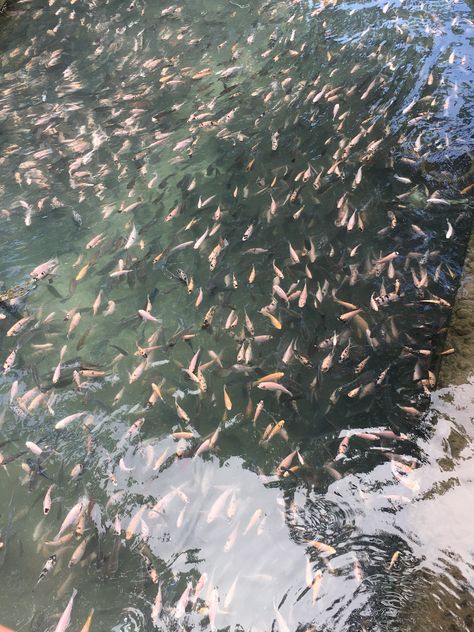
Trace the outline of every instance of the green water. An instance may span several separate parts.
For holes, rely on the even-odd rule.
[[[53,630],[73,591],[77,589],[70,629],[80,630],[93,607],[91,630],[201,630],[290,631],[468,630],[473,565],[464,509],[472,484],[469,419],[452,421],[453,407],[439,395],[427,413],[470,228],[472,98],[472,14],[463,2],[264,2],[102,3],[34,0],[12,4],[0,21],[2,47],[0,85],[0,291],[21,285],[16,301],[3,298],[0,351],[2,364],[15,349],[15,364],[0,376],[1,530],[0,622],[17,630]],[[69,509],[82,501],[85,533],[57,547],[51,546]],[[274,372],[283,391],[261,390],[255,381]],[[34,283],[29,272],[54,258],[53,273]],[[41,568],[53,552],[58,556],[54,569],[35,587]],[[85,537],[87,544],[80,562],[68,569],[71,554]],[[468,411],[471,385],[453,394]],[[153,623],[151,612],[159,586],[162,596],[161,613]],[[458,454],[447,440],[451,432],[460,434],[464,448]],[[5,335],[16,321],[31,317],[18,336]],[[85,415],[56,431],[56,422],[78,411]],[[52,509],[43,516],[43,497],[53,482]],[[44,450],[39,458],[24,447],[29,440]],[[179,602],[188,584],[193,587],[183,612]],[[199,359],[190,376],[185,371],[199,349]],[[194,589],[204,573],[208,580],[198,596]],[[293,460],[278,471],[278,465],[293,451]],[[79,465],[83,474],[74,480],[69,472]],[[154,383],[161,394],[150,407]],[[136,433],[128,430],[138,419],[144,423]],[[141,358],[136,349],[157,346]],[[348,451],[337,450],[349,434]],[[258,402],[264,407],[253,423]]]

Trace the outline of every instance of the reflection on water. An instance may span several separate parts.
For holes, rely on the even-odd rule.
[[[469,630],[472,605],[468,502],[472,462],[469,385],[438,393],[425,417],[469,232],[473,166],[466,134],[472,115],[472,16],[464,2],[288,2],[268,0],[246,4],[201,0],[176,4],[48,1],[17,2],[0,21],[3,46],[0,83],[1,360],[0,510],[1,622],[18,630],[53,630],[75,589],[71,628],[87,630],[348,630]]]

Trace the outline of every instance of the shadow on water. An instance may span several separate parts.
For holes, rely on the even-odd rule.
[[[2,48],[0,84],[0,285],[1,326],[0,508],[0,622],[19,630],[53,630],[75,589],[71,628],[80,629],[94,608],[90,630],[194,630],[297,631],[472,630],[472,547],[469,536],[469,498],[472,492],[472,384],[433,392],[471,226],[473,74],[471,48],[473,16],[465,2],[288,2],[268,0],[251,3],[197,1],[175,3],[30,1],[12,3],[0,22]],[[46,560],[52,567],[36,585]]]

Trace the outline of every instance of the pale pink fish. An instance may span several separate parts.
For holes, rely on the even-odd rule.
[[[65,632],[69,626],[70,622],[73,605],[75,597],[78,591],[74,588],[72,592],[72,595],[64,611],[61,616],[57,625],[54,632]]]
[[[219,598],[217,588],[213,588],[208,603],[209,612],[208,612],[210,627],[211,632],[216,632],[217,628],[216,627],[216,619],[218,608],[218,604]]]
[[[84,538],[75,549],[68,563],[68,568],[71,568],[81,561],[86,549],[88,543],[90,538]]]
[[[244,536],[259,522],[261,518],[263,513],[262,509],[259,508],[255,510],[255,511],[252,515],[243,533]]]
[[[137,238],[138,234],[135,225],[132,225],[132,229],[126,243],[124,247],[126,250],[132,247],[134,244]]]
[[[274,382],[268,381],[270,382],[262,382],[258,384],[258,388],[262,390],[273,391],[278,391],[286,394],[290,397],[293,397],[293,395],[290,391],[280,384]]]
[[[195,307],[199,307],[202,302],[203,298],[203,292],[202,288],[200,288],[195,303]]]
[[[160,513],[162,514],[166,512],[171,502],[177,495],[176,489],[174,489],[169,492],[156,503],[151,509],[151,513]]]
[[[58,264],[58,259],[54,258],[34,268],[30,273],[30,275],[33,279],[38,280],[45,278],[49,274],[50,274],[54,271]]]
[[[76,523],[83,509],[83,500],[82,502],[77,503],[70,509],[63,522],[57,535],[54,539],[58,540],[63,533],[72,525]]]
[[[206,451],[210,449],[210,439],[205,439],[198,448],[193,458],[195,458],[199,456]]]
[[[10,391],[10,403],[14,403],[13,402],[17,396],[19,388],[19,384],[18,380],[15,380],[12,384]]]
[[[289,364],[291,361],[294,355],[294,351],[293,346],[295,342],[296,341],[292,340],[286,349],[286,350],[281,360],[284,364]]]
[[[208,577],[207,573],[203,573],[200,577],[197,583],[194,591],[193,602],[195,604],[205,586],[207,582]]]
[[[189,372],[194,373],[197,367],[200,353],[200,347],[195,354],[193,356],[189,364],[188,369]]]
[[[254,224],[250,224],[246,230],[242,237],[242,241],[247,241],[251,236],[253,232],[254,228]]]
[[[234,66],[227,68],[217,73],[219,77],[223,78],[227,78],[231,76],[236,74],[242,67],[240,66]]]
[[[261,413],[264,407],[264,401],[262,400],[260,400],[257,405],[253,419],[253,422],[255,426],[257,420]]]
[[[141,203],[142,202],[138,201],[131,204],[126,207],[122,206],[125,204],[122,202],[119,212],[124,214],[127,213],[128,213],[138,207]]]
[[[44,497],[43,502],[43,511],[44,515],[47,515],[50,511],[52,504],[52,500],[51,496],[53,488],[54,488],[54,484],[50,485]]]
[[[67,334],[68,337],[78,325],[81,318],[81,316],[80,312],[76,312],[73,316],[70,322],[70,323]]]
[[[99,310],[102,298],[102,290],[100,290],[94,302],[92,307],[93,315],[95,316]]]
[[[190,594],[192,589],[192,583],[188,582],[187,586],[180,598],[176,606],[175,610],[174,615],[176,619],[180,619],[185,613],[186,607],[188,603]]]
[[[239,578],[239,576],[237,575],[230,587],[226,595],[224,603],[224,610],[227,612],[234,598],[236,590],[237,583]]]
[[[148,312],[145,310],[142,309],[138,310],[138,312],[139,316],[144,320],[146,320],[152,322],[159,322],[159,320],[153,316]]]
[[[67,416],[56,423],[55,428],[57,430],[61,430],[65,428],[70,424],[78,419],[82,416],[86,414],[87,414],[84,410],[83,412],[75,413]]]
[[[240,525],[240,521],[234,528],[230,534],[229,535],[224,546],[224,552],[229,552],[233,547],[237,539],[239,531]]]
[[[116,278],[127,275],[128,274],[133,271],[130,269],[122,269],[114,271],[108,275],[110,276],[108,277]]]
[[[52,379],[52,383],[55,384],[59,381],[60,377],[61,369],[61,362],[59,362],[54,371]]]
[[[290,242],[288,242],[290,257],[292,263],[296,264],[300,262],[299,256],[298,255],[293,247]]]
[[[151,611],[151,620],[154,627],[158,627],[159,619],[162,607],[162,598],[161,583],[158,587],[157,595],[156,595]]]
[[[235,310],[232,310],[226,320],[224,327],[226,330],[237,325],[238,320],[238,316],[236,315]]]
[[[283,617],[277,608],[275,602],[274,604],[274,610],[277,624],[278,632],[290,632],[290,629],[288,625]]]
[[[103,241],[104,237],[102,233],[100,233],[91,239],[86,245],[86,249],[93,249]]]
[[[108,316],[114,313],[116,305],[114,301],[113,300],[109,300],[106,308],[103,313],[103,316]]]
[[[292,452],[282,460],[276,469],[276,473],[278,474],[282,474],[286,472],[291,465],[292,462],[297,452],[296,450]]]
[[[71,468],[70,476],[72,480],[74,480],[78,479],[82,474],[84,470],[84,466],[82,463],[78,463]]]
[[[191,145],[193,141],[193,137],[190,137],[179,142],[174,146],[173,151],[179,151],[186,148]]]
[[[147,361],[145,360],[139,364],[129,376],[129,382],[130,384],[134,382],[140,378],[144,371],[146,366]]]
[[[232,494],[233,490],[232,488],[228,488],[223,492],[220,495],[213,504],[208,514],[207,519],[208,524],[212,523],[222,512],[225,504],[229,496]]]
[[[237,511],[237,497],[235,493],[236,492],[234,492],[229,502],[226,512],[227,517],[231,520],[234,518]]]
[[[30,441],[25,441],[25,446],[34,454],[38,456],[42,454],[43,450],[36,444],[35,443]]]
[[[308,296],[307,287],[306,281],[305,281],[303,289],[300,295],[299,294],[298,305],[301,309],[302,308],[306,305],[307,297]]]
[[[275,284],[274,284],[272,290],[273,288],[273,293],[275,293],[276,294],[286,302],[288,303],[288,297],[286,293],[279,285]]]
[[[31,316],[27,316],[22,318],[18,321],[6,332],[6,336],[9,337],[18,335],[26,326],[32,319],[32,317]]]

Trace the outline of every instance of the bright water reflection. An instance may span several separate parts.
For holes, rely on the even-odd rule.
[[[1,402],[1,563],[0,622],[19,630],[52,630],[76,587],[71,628],[79,630],[93,607],[91,630],[350,630],[468,630],[472,572],[465,506],[472,482],[468,386],[453,391],[454,404],[435,396],[436,423],[422,418],[433,383],[470,225],[469,191],[473,171],[467,135],[472,113],[472,16],[463,2],[253,2],[181,2],[171,7],[158,3],[33,1],[16,3],[1,20],[0,137],[1,276],[3,296]],[[33,283],[29,272],[56,257],[46,278]],[[81,502],[60,546],[55,543],[62,521]],[[41,568],[54,551],[57,564],[35,588]],[[52,510],[44,517],[41,506],[52,480]],[[58,421],[80,411],[83,415],[55,431]],[[278,372],[266,381],[267,390],[257,389],[256,380]],[[25,441],[34,442],[33,453],[23,453]]]

